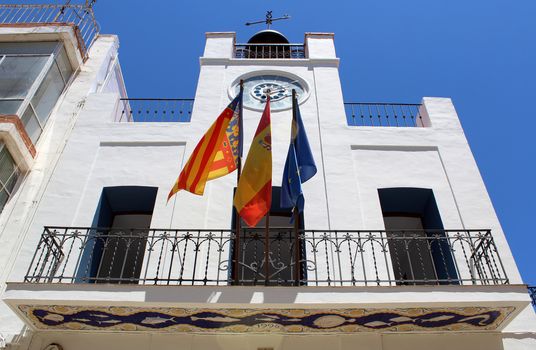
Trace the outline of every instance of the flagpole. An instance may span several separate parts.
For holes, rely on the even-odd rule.
[[[299,284],[300,277],[299,274],[300,249],[299,230],[299,215],[298,211],[296,207],[294,207],[292,213],[294,221],[295,249],[295,260],[294,264],[295,284],[297,287]],[[292,130],[294,123],[297,123],[296,108],[296,90],[292,88],[292,117],[291,130]],[[291,142],[293,142],[293,136],[291,131]]]
[[[269,255],[270,251],[269,234],[269,227],[270,209],[272,208],[268,208],[268,211],[265,216],[265,254],[264,258],[265,268],[265,285],[269,285]],[[269,90],[268,90],[266,102],[268,105],[270,102],[270,95],[271,91]]]
[[[237,160],[237,184],[239,180],[241,175],[241,169],[243,145],[243,102],[244,80],[240,80],[240,94],[242,94],[242,98],[240,102],[239,115],[239,142],[241,143],[239,146],[239,152]]]
[[[237,160],[237,187],[239,182],[241,174],[242,162],[243,138],[243,100],[244,80],[240,80],[240,93],[242,96],[240,103],[239,112],[239,150]],[[234,273],[235,284],[239,284],[239,268],[240,246],[240,241],[241,221],[240,216],[238,212],[235,207],[236,215],[236,221],[235,225],[236,233],[234,244],[235,244],[235,250],[234,254],[235,258]]]
[[[294,266],[295,280],[295,285],[298,286],[300,285],[300,250],[301,246],[299,228],[300,227],[299,222],[300,218],[299,214],[297,210],[293,210],[294,222],[295,244],[295,262]]]
[[[264,260],[265,268],[265,285],[269,285],[269,255],[270,251],[269,240],[269,224],[270,212],[269,210],[265,217],[265,258],[264,256],[265,262]]]

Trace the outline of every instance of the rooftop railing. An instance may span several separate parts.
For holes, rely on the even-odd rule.
[[[74,25],[76,31],[79,38],[79,44],[82,56],[86,57],[89,48],[99,32],[99,27],[96,21],[92,7],[80,4],[0,4],[0,25],[39,24],[43,25],[56,24],[65,24]]]
[[[507,284],[508,280],[492,236],[489,230],[358,231],[343,231],[272,229],[267,233],[262,229],[243,229],[238,236],[231,230],[104,229],[84,227],[45,227],[25,277],[26,283],[107,283],[173,285],[243,285],[332,286],[461,285]]]
[[[425,127],[421,113],[422,104],[369,103],[344,103],[348,126],[399,127]]]
[[[120,98],[119,114],[116,118],[116,122],[190,122],[194,99],[179,99],[157,98]]]
[[[306,58],[303,44],[251,44],[235,44],[235,48],[234,57],[241,59],[302,59]]]
[[[353,126],[401,127],[425,127],[421,112],[422,104],[367,103],[344,103],[348,125]],[[184,98],[121,98],[118,113],[116,117],[116,122],[190,122],[193,107],[194,99]]]

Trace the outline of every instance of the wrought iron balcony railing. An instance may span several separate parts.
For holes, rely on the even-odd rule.
[[[235,48],[234,57],[242,59],[302,59],[306,58],[303,44],[235,44]]]
[[[422,104],[406,104],[384,103],[350,103],[344,102],[348,126],[369,126],[392,127],[424,127],[423,118],[420,111]]]
[[[72,227],[45,227],[24,281],[30,283],[107,283],[174,285],[250,285],[353,286],[447,284],[461,284],[484,285],[509,283],[490,230],[362,231],[321,231],[307,230],[298,232],[272,228],[267,235],[264,229],[243,229],[238,236],[232,230],[203,230],[107,229]]]
[[[0,4],[0,25],[39,24],[45,25],[56,24],[64,24],[73,25],[79,38],[79,48],[83,56],[87,57],[87,51],[100,31],[96,21],[92,7],[80,4]]]
[[[194,99],[185,99],[149,98],[121,98],[119,115],[117,116],[116,121],[121,122],[190,122]]]

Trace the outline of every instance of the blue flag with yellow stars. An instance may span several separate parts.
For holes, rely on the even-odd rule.
[[[304,198],[301,185],[311,178],[316,174],[317,170],[309,144],[296,99],[293,97],[293,109],[294,109],[291,132],[291,140],[285,165],[283,174],[280,204],[282,208],[292,208],[299,213],[303,211],[304,205]]]

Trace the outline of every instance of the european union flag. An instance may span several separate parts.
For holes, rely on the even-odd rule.
[[[292,124],[291,140],[284,169],[281,194],[280,204],[282,208],[295,208],[298,212],[302,212],[304,207],[304,197],[302,191],[301,184],[304,183],[315,175],[317,170],[309,144],[296,99],[293,96],[293,108],[294,110]]]

